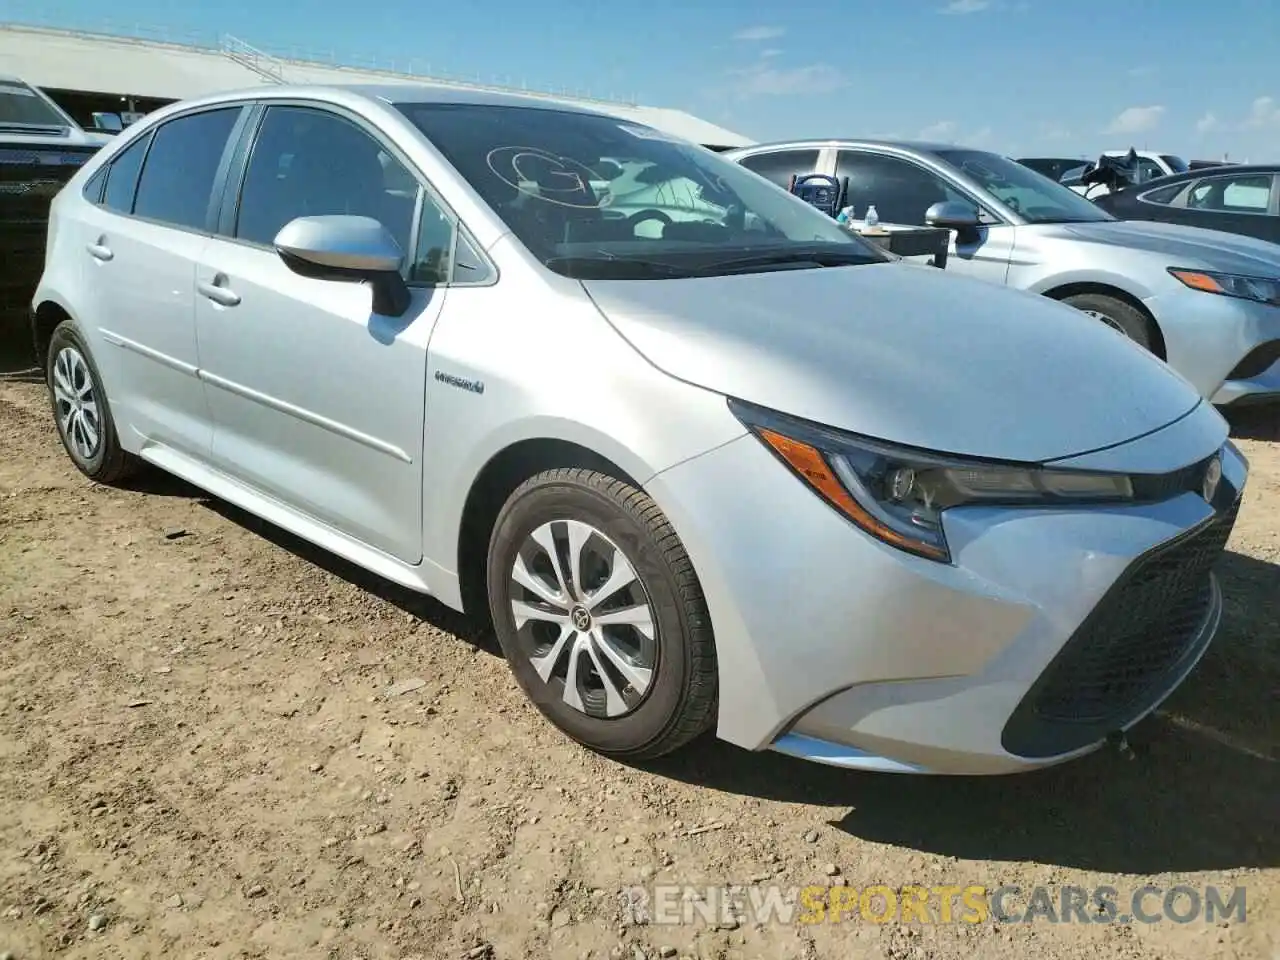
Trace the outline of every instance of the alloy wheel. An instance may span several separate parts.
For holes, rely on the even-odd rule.
[[[550,693],[573,709],[595,718],[614,719],[630,714],[644,701],[656,672],[658,655],[657,620],[648,591],[623,551],[602,532],[586,522],[557,519],[535,528],[522,544],[512,564],[510,602],[519,646]]]
[[[72,346],[65,346],[56,354],[52,376],[52,385],[58,424],[69,447],[84,461],[91,461],[98,452],[102,443],[103,425],[99,409],[97,391],[88,363],[79,350]]]

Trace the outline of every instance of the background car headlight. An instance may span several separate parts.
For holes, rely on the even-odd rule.
[[[942,512],[952,507],[977,504],[1050,505],[1127,501],[1133,499],[1133,481],[1126,475],[1048,469],[1036,465],[974,460],[893,445],[820,426],[732,399],[728,405],[737,418],[820,497],[863,530],[890,545],[932,560],[950,562],[950,554],[942,524]]]
[[[1280,280],[1239,275],[1176,268],[1170,267],[1169,273],[1189,288],[1199,291],[1213,293],[1280,306]]]

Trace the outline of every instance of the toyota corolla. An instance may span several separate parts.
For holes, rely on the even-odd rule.
[[[1223,602],[1212,570],[1232,528],[1248,470],[1219,413],[1162,361],[1068,305],[891,259],[805,203],[719,156],[652,128],[539,100],[401,85],[384,88],[277,87],[172,104],[132,126],[84,166],[53,203],[46,268],[33,304],[33,328],[58,432],[75,467],[98,482],[118,482],[143,463],[165,470],[387,578],[491,621],[518,683],[551,722],[589,748],[627,760],[666,754],[711,729],[731,743],[867,770],[1003,774],[1085,754],[1146,715],[1187,676],[1217,631]]]

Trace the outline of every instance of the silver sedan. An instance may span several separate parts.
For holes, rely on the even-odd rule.
[[[33,302],[33,337],[46,365],[52,416],[71,461],[91,479],[115,483],[143,464],[165,470],[383,576],[491,623],[518,683],[551,723],[590,748],[628,760],[665,754],[711,729],[732,743],[857,768],[911,772],[1011,773],[1088,753],[1148,713],[1188,675],[1216,633],[1224,604],[1212,570],[1236,518],[1248,470],[1220,415],[1162,361],[1067,306],[890,258],[803,202],[711,152],[634,123],[530,99],[404,85],[384,88],[271,88],[177,103],[147,116],[91,160],[53,202],[46,269]]]
[[[874,204],[883,223],[943,227],[953,231],[948,270],[1066,302],[1120,331],[1165,360],[1206,398],[1219,405],[1280,400],[1280,245],[1229,233],[1163,223],[1121,222],[1075,192],[1010,159],[989,152],[942,144],[855,140],[812,140],[758,145],[729,152],[726,156],[783,186],[792,174],[824,173],[845,184],[845,202],[859,219]]]

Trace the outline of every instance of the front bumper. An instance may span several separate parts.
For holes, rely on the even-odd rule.
[[[1147,554],[1194,531],[1224,541],[1248,467],[1232,446],[1225,447],[1222,493],[1216,509],[1189,491],[1157,503],[1071,510],[976,508],[953,511],[946,522],[954,563],[942,564],[906,555],[863,534],[810,492],[753,438],[747,436],[664,472],[646,485],[674,522],[699,573],[715,627],[720,675],[719,737],[749,749],[772,748],[826,763],[869,770],[970,774],[1003,773],[1055,764],[1089,751],[1154,708],[1188,674],[1216,631],[1221,603],[1205,566],[1199,586],[1205,599],[1172,653],[1135,695],[1076,737],[1064,737],[1057,714],[1070,709],[1070,694],[1107,686],[1107,656],[1088,670],[1088,648],[1065,667],[1046,695],[1047,668],[1080,644],[1097,652],[1098,642],[1068,642],[1086,630],[1097,607],[1116,607],[1113,590]],[[1154,469],[1152,451],[1161,448],[1185,459],[1161,466],[1170,469],[1207,457],[1227,440],[1222,419],[1208,406],[1138,443],[1143,469]],[[1114,648],[1109,656],[1121,667],[1137,654]],[[1209,562],[1222,550],[1208,544]]]
[[[1144,302],[1155,318],[1164,339],[1168,364],[1192,383],[1202,396],[1216,404],[1225,405],[1247,397],[1257,400],[1280,398],[1280,311],[1280,307],[1235,298],[1189,290],[1177,291],[1148,298]]]

